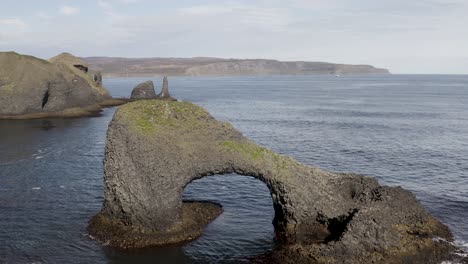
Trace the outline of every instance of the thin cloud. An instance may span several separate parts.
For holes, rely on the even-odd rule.
[[[30,6],[25,6],[12,17],[0,10],[0,49],[18,50],[45,57],[51,56],[66,48],[82,55],[126,56],[130,57],[175,56],[183,57],[204,56],[255,58],[259,57],[286,60],[311,60],[374,65],[389,68],[394,72],[439,72],[468,72],[468,61],[464,60],[454,63],[452,58],[466,58],[468,53],[459,47],[468,47],[468,31],[464,25],[468,23],[468,0],[423,0],[419,1],[395,0],[355,0],[224,0],[182,1],[106,0],[72,1],[60,0],[65,7],[59,14],[60,6],[44,2],[39,11]],[[78,24],[67,16],[79,13],[84,19]],[[429,64],[427,58],[434,58]]]
[[[131,4],[140,2],[140,0],[121,0],[119,1],[125,4]]]
[[[78,14],[80,10],[78,10],[80,9],[72,6],[62,6],[60,9],[60,13],[64,15],[68,15],[66,16]]]
[[[5,26],[11,26],[15,27],[22,28],[26,27],[26,21],[25,23],[22,19],[16,18],[11,18],[7,19],[0,19],[0,25]]]
[[[37,17],[44,20],[48,20],[52,18],[53,17],[44,12],[38,12],[36,15]]]
[[[101,8],[106,10],[111,9],[112,9],[112,4],[106,1],[100,0],[98,2],[99,7],[101,7]]]

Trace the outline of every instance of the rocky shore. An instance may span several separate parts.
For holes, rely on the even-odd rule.
[[[437,263],[451,258],[456,248],[451,244],[452,236],[448,228],[428,213],[411,193],[399,187],[381,186],[374,178],[348,173],[343,174],[329,172],[302,164],[292,158],[278,154],[247,139],[228,123],[217,121],[204,109],[188,102],[178,102],[162,100],[144,100],[119,106],[108,129],[104,165],[105,200],[101,212],[90,221],[89,234],[116,247],[125,248],[146,247],[170,243],[189,241],[200,235],[204,226],[221,212],[219,206],[197,203],[185,204],[181,197],[184,188],[192,181],[210,175],[236,173],[240,175],[253,176],[264,182],[270,190],[275,211],[274,226],[281,244],[280,248],[271,254],[271,260],[280,263]]]
[[[190,241],[195,239],[202,235],[204,227],[217,218],[223,211],[221,205],[207,202],[184,202],[182,205],[182,215],[183,221],[179,223],[170,230],[164,231],[156,231],[158,230],[148,231],[147,229],[136,226],[126,226],[123,222],[107,217],[103,214],[96,215],[91,221],[88,230],[95,237],[113,247],[126,249],[165,245],[178,243],[184,241]]]

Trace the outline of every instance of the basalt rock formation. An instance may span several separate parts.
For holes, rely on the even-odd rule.
[[[83,62],[69,54],[63,54],[51,59],[50,62],[30,56],[22,55],[12,52],[0,52],[0,118],[24,119],[31,118],[80,116],[93,114],[101,110],[101,103],[112,98],[103,87],[97,85],[86,72],[87,68]]]
[[[176,101],[178,99],[172,98],[169,92],[169,88],[167,76],[164,76],[163,81],[162,89],[160,93],[156,94],[153,82],[152,81],[148,81],[141,83],[135,87],[132,91],[131,96],[131,100],[153,99],[159,99]]]
[[[96,71],[98,72],[94,73],[93,79],[97,86],[102,86],[102,73],[100,71]]]
[[[147,81],[137,85],[132,91],[131,94],[131,98],[132,100],[145,99],[156,99],[157,97],[155,90],[154,85],[152,81]]]
[[[175,100],[177,100],[172,97],[171,96],[169,92],[169,87],[168,80],[167,76],[164,76],[163,80],[163,84],[161,93],[158,94],[158,98],[162,99]]]
[[[216,217],[221,211],[219,206],[203,203],[184,203],[181,197],[185,187],[192,181],[209,175],[234,173],[256,177],[269,187],[275,211],[274,227],[283,246],[273,254],[273,258],[280,263],[435,263],[447,257],[454,248],[446,241],[451,241],[452,236],[448,228],[430,215],[418,202],[413,194],[399,187],[380,186],[375,179],[349,173],[342,174],[329,172],[302,164],[292,158],[280,155],[249,140],[228,123],[217,121],[204,109],[188,102],[176,102],[164,100],[145,100],[127,104],[118,108],[108,129],[104,164],[105,199],[102,211],[91,220],[89,230],[91,234],[115,247],[128,248],[151,246],[190,240],[200,235],[204,225]]]
[[[168,88],[168,81],[167,76],[164,76],[163,80],[163,84],[161,93],[157,96],[162,98],[166,98],[170,97],[169,91]]]

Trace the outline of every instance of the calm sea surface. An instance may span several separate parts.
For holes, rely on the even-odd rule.
[[[210,78],[193,78],[183,77],[170,79],[171,92],[175,97],[204,106],[217,118],[231,122],[248,137],[280,153],[292,156],[304,163],[339,172],[350,171],[374,176],[387,185],[400,185],[414,192],[427,209],[449,226],[462,247],[468,240],[468,76],[435,76],[394,75],[358,77],[300,76]],[[186,245],[131,252],[116,251],[94,241],[86,233],[87,221],[101,209],[103,198],[103,159],[106,129],[116,108],[105,109],[100,117],[91,118],[20,121],[0,121],[0,263],[240,263],[274,248],[273,209],[268,190],[263,183],[253,178],[234,175],[207,177],[189,184],[185,193],[185,198],[220,202],[226,211],[207,228],[200,239]],[[133,86],[149,78],[105,79],[105,86],[117,97],[128,97]],[[160,89],[161,78],[152,78]]]

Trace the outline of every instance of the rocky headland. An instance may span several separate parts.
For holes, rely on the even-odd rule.
[[[30,56],[18,54],[14,52],[0,52],[0,119],[23,119],[53,117],[72,117],[92,115],[100,112],[103,106],[116,105],[123,103],[122,101],[113,99],[102,85],[102,75],[98,72],[91,74],[86,63],[68,53],[64,53],[47,61]]]
[[[229,123],[218,121],[202,108],[191,103],[162,100],[143,100],[123,105],[118,108],[108,129],[104,165],[104,203],[101,212],[92,219],[88,229],[91,235],[117,248],[138,248],[192,240],[201,234],[204,226],[222,212],[220,206],[208,203],[183,203],[182,198],[183,189],[192,181],[209,175],[234,173],[256,177],[265,183],[270,190],[275,212],[273,223],[281,246],[271,255],[272,261],[279,263],[439,263],[450,258],[455,249],[451,242],[452,236],[448,228],[428,213],[411,193],[399,187],[381,186],[374,178],[348,173],[333,173],[303,164],[289,157],[278,154],[247,139]]]
[[[374,74],[389,74],[390,72],[386,69],[379,68],[369,65],[361,65],[339,64],[323,62],[291,61],[284,61],[261,59],[232,59],[210,58],[199,57],[195,58],[128,58],[106,57],[88,57],[82,59],[89,64],[91,69],[98,71],[102,71],[104,75],[109,76],[121,77],[140,76],[161,76],[165,75],[178,76],[237,76],[260,75],[344,75],[355,74],[359,75]]]

